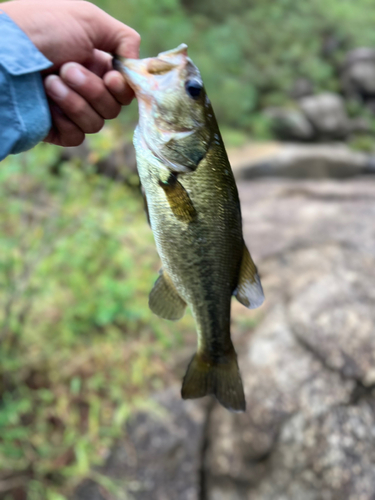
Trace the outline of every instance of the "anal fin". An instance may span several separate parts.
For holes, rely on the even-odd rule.
[[[170,320],[179,320],[184,315],[186,304],[184,300],[180,296],[174,286],[168,274],[161,270],[159,278],[156,281],[149,295],[149,306],[152,312],[162,318]]]
[[[238,301],[246,307],[253,310],[263,304],[264,299],[264,295],[257,269],[244,242],[244,247],[243,254],[239,276],[238,284],[234,294]]]

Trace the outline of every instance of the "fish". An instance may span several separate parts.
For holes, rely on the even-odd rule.
[[[258,272],[243,238],[240,202],[235,181],[211,103],[207,96],[199,70],[188,56],[186,43],[176,48],[146,59],[128,59],[115,56],[113,66],[120,71],[134,92],[138,102],[139,121],[134,134],[137,166],[142,187],[145,194],[149,220],[162,266],[158,277],[149,295],[149,307],[153,313],[167,320],[180,320],[188,305],[194,317],[198,336],[197,350],[188,367],[182,383],[181,395],[183,399],[194,399],[209,395],[214,395],[221,405],[231,411],[240,412],[246,410],[245,396],[236,353],[230,336],[231,296],[248,308],[257,308],[264,302],[264,295]]]

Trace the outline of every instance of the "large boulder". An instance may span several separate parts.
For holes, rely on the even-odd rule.
[[[341,78],[341,83],[344,91],[348,96],[355,97],[359,97],[365,100],[375,98],[375,49],[365,47],[352,50],[347,55],[343,68]]]
[[[312,82],[310,80],[306,78],[301,77],[296,79],[293,85],[289,94],[294,99],[299,99],[313,94],[314,92],[314,86]]]
[[[307,119],[312,125],[318,138],[322,140],[342,139],[346,137],[350,128],[349,121],[346,111],[344,100],[337,94],[326,92],[317,95],[305,97],[299,100],[299,107]]]
[[[268,108],[264,110],[264,114],[270,121],[271,127],[275,135],[282,140],[297,141],[297,142],[328,141],[345,139],[353,129],[353,125],[347,114],[344,100],[340,95],[329,92],[325,92],[315,95],[308,95],[297,100],[297,102],[294,108],[278,107]]]
[[[315,131],[312,125],[300,109],[286,108],[272,107],[264,110],[264,114],[270,121],[273,132],[278,137],[283,140],[298,141],[304,142],[311,141],[316,137]]]
[[[228,153],[234,173],[237,179],[246,179],[271,176],[299,178],[345,178],[363,174],[374,170],[372,158],[367,154],[351,150],[348,146],[342,143],[326,144],[310,144],[306,145],[289,143],[272,143],[268,145],[260,146],[256,144],[250,144],[234,150],[229,149]]]
[[[182,400],[180,394],[180,386],[174,386],[156,396],[149,405],[149,409],[136,413],[128,423],[124,439],[119,441],[108,459],[106,466],[102,469],[102,473],[107,475],[116,481],[124,480],[124,487],[133,500],[199,500],[201,489],[202,447],[205,440],[205,429],[207,410],[207,400],[202,400],[195,402]]]
[[[252,253],[257,257],[267,298],[264,321],[249,339],[247,351],[243,351],[240,360],[243,371],[249,409],[246,415],[229,414],[216,407],[210,415],[209,440],[205,457],[206,496],[207,500],[357,500],[372,500],[375,489],[375,450],[374,340],[375,316],[373,284],[375,280],[374,260],[375,234],[371,221],[375,214],[375,182],[360,180],[348,184],[301,182],[257,182],[239,187],[244,204],[245,235],[252,241]]]
[[[375,343],[374,339],[375,321],[375,225],[375,181],[369,176],[348,181],[268,179],[239,183],[245,236],[261,274],[267,302],[257,312],[234,308],[234,333],[247,400],[247,411],[243,414],[231,414],[212,400],[181,401],[178,387],[159,394],[151,408],[134,416],[102,472],[122,483],[125,493],[137,500],[202,500],[373,500],[375,488]],[[120,497],[103,494],[89,483],[76,500],[91,498],[116,500]],[[257,323],[256,328],[240,330],[236,321],[236,311],[242,311],[249,324]]]

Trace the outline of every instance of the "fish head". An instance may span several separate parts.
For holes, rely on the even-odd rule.
[[[138,130],[143,146],[148,148],[166,167],[175,172],[189,172],[195,170],[208,151],[214,132],[216,122],[214,118],[210,102],[206,94],[200,73],[187,54],[187,46],[183,44],[175,49],[161,53],[156,57],[137,60],[117,57],[114,65],[124,76],[129,85],[133,88],[137,98],[139,107],[139,123]]]

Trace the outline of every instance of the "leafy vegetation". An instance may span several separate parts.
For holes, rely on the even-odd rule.
[[[29,500],[58,500],[83,478],[90,475],[90,468],[104,459],[114,438],[120,434],[124,422],[132,410],[148,403],[144,396],[149,390],[161,387],[168,373],[173,350],[180,342],[184,331],[194,332],[190,316],[177,326],[158,319],[148,309],[147,296],[157,274],[159,263],[139,194],[120,184],[94,174],[91,165],[68,162],[61,165],[57,176],[48,173],[48,165],[54,164],[58,150],[50,146],[40,145],[28,154],[9,158],[2,163],[0,173],[0,244],[2,250],[0,256],[0,337],[0,473],[2,489],[14,490],[26,487]]]
[[[362,46],[375,46],[375,33],[373,29],[375,17],[373,0],[362,0],[355,2],[348,0],[301,0],[234,0],[230,2],[223,0],[163,0],[156,2],[149,0],[126,0],[120,3],[115,0],[97,0],[95,3],[139,31],[142,37],[141,56],[149,56],[176,46],[183,42],[189,44],[189,53],[200,69],[208,92],[221,126],[239,129],[261,138],[269,136],[269,130],[261,114],[263,107],[288,104],[295,80],[305,78],[311,81],[316,92],[324,90],[339,91],[338,75],[344,56],[348,50]]]
[[[132,105],[111,128],[90,139],[90,153],[86,161],[75,158],[61,162],[59,148],[42,145],[27,153],[6,159],[0,167],[0,499],[63,500],[82,479],[91,476],[108,488],[115,487],[91,469],[106,458],[113,442],[121,433],[127,417],[137,408],[149,403],[148,393],[162,386],[172,375],[176,350],[187,341],[194,342],[194,327],[189,314],[176,325],[156,318],[148,309],[147,297],[158,271],[159,262],[145,217],[135,174],[126,170],[126,182],[117,182],[96,173],[97,164],[108,156],[118,142],[128,142],[137,118],[136,106]],[[231,1],[165,0],[96,0],[96,4],[139,31],[143,37],[141,56],[152,55],[186,41],[191,56],[200,68],[227,144],[242,145],[250,134],[257,137],[269,137],[268,122],[260,113],[264,106],[287,103],[295,80],[302,76],[312,81],[316,90],[338,90],[338,69],[347,50],[362,45],[375,46],[373,0],[350,1],[346,0],[235,0]],[[372,137],[354,139],[353,147],[372,149]],[[238,326],[238,332],[247,332],[255,325],[246,317]],[[358,116],[363,112],[356,102],[349,105],[350,116]]]

